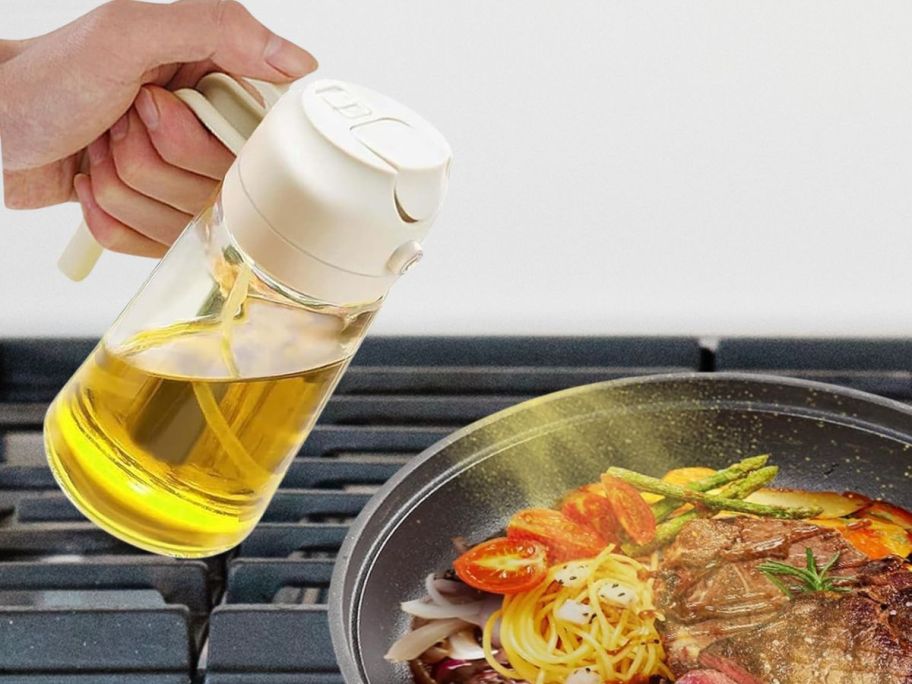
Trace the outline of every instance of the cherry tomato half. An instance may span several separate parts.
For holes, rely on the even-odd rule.
[[[497,538],[477,545],[459,557],[454,563],[454,568],[458,577],[467,584],[479,590],[500,594],[511,594],[526,591],[538,585],[547,575],[547,550],[544,545],[532,540]]]
[[[603,475],[601,481],[604,490],[604,494],[611,504],[615,515],[629,538],[637,544],[645,544],[650,542],[655,538],[656,530],[656,522],[655,517],[651,509],[633,486],[620,479]]]
[[[605,542],[616,543],[620,541],[619,535],[620,527],[610,502],[602,494],[603,489],[599,486],[594,487],[587,485],[568,494],[564,499],[561,506],[561,512],[575,522],[596,532]]]
[[[595,531],[576,522],[559,511],[541,508],[523,509],[512,517],[507,526],[507,537],[513,539],[527,539],[536,541],[544,545],[548,550],[548,561],[555,564],[571,560],[593,557],[603,550],[607,544]]]

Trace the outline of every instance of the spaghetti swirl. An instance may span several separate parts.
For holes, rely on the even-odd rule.
[[[645,679],[653,675],[673,677],[664,663],[665,653],[654,622],[663,619],[653,604],[653,576],[659,562],[655,554],[647,566],[634,559],[614,552],[614,546],[609,546],[597,556],[588,560],[565,563],[552,567],[544,581],[532,590],[504,597],[501,609],[492,614],[484,626],[482,644],[487,663],[503,676],[536,684],[561,684],[572,674],[579,671],[591,672],[604,682],[627,682]],[[499,623],[499,641],[509,665],[504,665],[494,654],[493,633]]]

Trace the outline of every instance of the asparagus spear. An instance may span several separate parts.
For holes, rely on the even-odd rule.
[[[714,510],[727,510],[746,513],[764,517],[791,519],[811,518],[821,513],[822,509],[818,507],[785,507],[755,503],[733,498],[699,492],[622,468],[612,467],[605,472],[606,476],[618,478],[641,490],[688,502],[697,503]]]
[[[655,539],[643,545],[622,544],[622,551],[627,555],[634,558],[645,556],[671,543],[687,523],[700,517],[700,512],[696,510],[691,510],[664,522],[657,526]]]
[[[755,470],[764,466],[768,459],[769,455],[760,455],[744,459],[703,479],[689,484],[688,488],[695,491],[704,492],[714,489],[741,478],[747,473]],[[665,519],[680,506],[680,501],[667,498],[652,505],[652,510],[656,520],[660,522]]]
[[[759,489],[773,481],[778,474],[779,470],[779,466],[767,466],[749,473],[744,477],[729,484],[721,490],[719,495],[725,498],[743,499]]]
[[[656,535],[653,541],[640,546],[625,544],[622,549],[626,554],[632,557],[638,557],[646,555],[672,542],[677,535],[688,522],[711,513],[705,509],[688,511],[658,525],[656,529]],[[735,499],[742,499],[774,480],[779,471],[778,466],[767,466],[751,472],[739,480],[732,482],[721,490],[720,496]]]

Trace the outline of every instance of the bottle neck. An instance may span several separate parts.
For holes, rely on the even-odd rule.
[[[339,301],[334,298],[326,298],[326,292],[321,296],[299,290],[274,276],[241,247],[225,217],[221,192],[213,207],[213,215],[214,223],[223,234],[225,243],[220,259],[242,263],[250,272],[253,277],[254,288],[263,295],[279,304],[298,305],[311,310],[317,310],[334,315],[357,316],[361,314],[378,310],[385,299],[385,294],[368,301]]]
[[[345,258],[363,248],[352,240],[351,234],[361,231],[365,242],[370,240],[370,231],[363,226],[347,226],[347,231],[343,231],[338,218],[334,225],[316,210],[309,212],[302,209],[296,216],[306,216],[312,245],[318,245],[321,256],[312,253],[300,244],[292,242],[266,219],[249,195],[240,176],[238,159],[226,174],[218,201],[221,221],[225,226],[238,250],[261,271],[268,274],[271,280],[297,293],[303,293],[314,300],[344,306],[380,301],[398,278],[398,274],[381,267],[376,273],[350,271],[337,264],[348,262]]]

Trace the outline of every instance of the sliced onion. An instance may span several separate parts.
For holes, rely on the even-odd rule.
[[[634,589],[623,584],[615,583],[606,583],[598,589],[599,598],[604,602],[613,604],[622,607],[626,607],[632,604],[636,597],[636,593]]]
[[[434,587],[442,594],[460,597],[467,597],[472,598],[476,597],[478,592],[467,585],[460,581],[437,578],[433,580]]]
[[[448,640],[449,644],[450,657],[459,660],[480,660],[485,658],[484,651],[475,638],[473,630],[461,630],[450,636]]]
[[[437,587],[436,578],[434,573],[430,573],[425,580],[425,588],[428,595],[435,604],[442,605],[447,605],[451,603],[448,599],[444,597],[441,591]]]
[[[476,614],[465,618],[467,621],[472,623],[481,628],[483,628],[491,615],[502,607],[503,599],[501,596],[493,594],[486,594],[483,599],[479,602],[480,606]]]
[[[460,604],[479,601],[480,592],[459,581],[436,578],[434,574],[429,574],[425,580],[425,589],[432,602],[438,605]]]
[[[591,609],[588,605],[572,600],[567,600],[559,606],[555,612],[555,616],[557,619],[579,625],[584,625],[588,623],[593,613]]]
[[[477,615],[483,607],[483,601],[477,601],[470,603],[450,603],[442,604],[432,603],[421,599],[401,603],[401,609],[406,613],[419,618],[434,620],[453,618],[461,618],[467,620]]]
[[[428,664],[436,664],[448,658],[448,651],[440,646],[436,645],[424,651],[420,657],[422,661]]]
[[[578,588],[585,584],[592,572],[591,564],[587,562],[570,562],[555,573],[554,579],[560,584],[566,587],[573,588]]]
[[[394,643],[384,657],[390,662],[403,662],[417,658],[428,649],[452,634],[468,626],[466,622],[457,618],[443,620],[436,620],[406,634]]]
[[[589,668],[578,668],[571,673],[565,680],[565,684],[600,684],[601,678],[596,672]]]
[[[469,622],[483,629],[491,615],[502,607],[503,600],[501,596],[493,594],[486,594],[483,599],[481,609],[477,615],[465,618]],[[493,626],[491,635],[492,645],[498,648],[502,645],[500,638],[500,621],[498,620]]]

